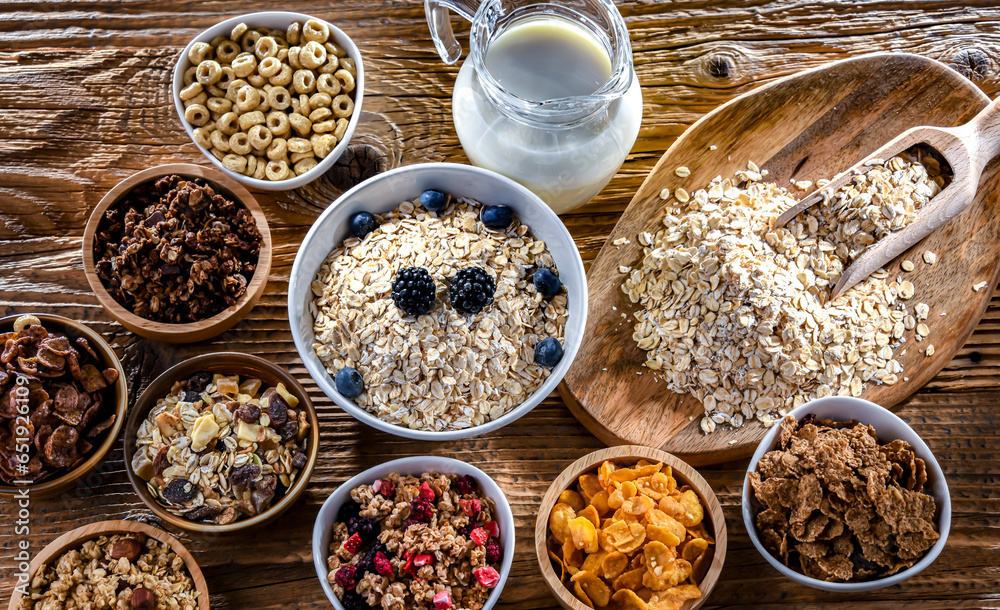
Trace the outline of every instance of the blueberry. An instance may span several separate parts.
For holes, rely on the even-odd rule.
[[[558,294],[562,285],[559,277],[550,270],[546,268],[539,268],[533,275],[533,282],[539,293],[546,297],[551,297]]]
[[[420,196],[420,203],[428,210],[438,212],[444,210],[447,205],[447,198],[442,192],[434,190],[425,190]]]
[[[343,395],[349,398],[354,398],[361,394],[364,389],[364,383],[361,375],[354,367],[344,367],[337,372],[335,379],[335,384],[338,391]]]
[[[367,212],[361,212],[351,217],[350,222],[350,229],[352,234],[356,237],[363,238],[368,234],[378,228],[378,223],[374,216]]]
[[[486,227],[496,229],[502,229],[508,227],[511,223],[513,219],[513,213],[511,209],[504,205],[486,206],[481,213],[481,220]]]
[[[563,350],[561,345],[557,339],[549,337],[536,344],[535,351],[535,361],[540,365],[551,368],[557,365],[563,356]]]

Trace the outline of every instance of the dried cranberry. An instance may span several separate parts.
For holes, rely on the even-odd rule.
[[[357,568],[352,565],[347,565],[339,568],[335,574],[335,583],[347,591],[355,588],[357,584],[356,577]]]
[[[355,532],[343,543],[344,550],[352,555],[356,554],[360,548],[362,544],[362,540],[360,535]]]
[[[395,483],[386,479],[379,479],[381,480],[376,480],[372,487],[374,491],[388,498],[393,498],[395,493]]]
[[[472,572],[478,583],[487,588],[492,588],[496,586],[500,580],[500,576],[494,568],[488,566],[484,567],[480,567]]]
[[[498,523],[495,521],[489,521],[482,526],[487,532],[491,538],[498,538],[500,535],[500,531]]]
[[[476,480],[470,475],[465,475],[453,482],[452,486],[457,492],[464,495],[474,493],[476,486]]]
[[[486,561],[489,563],[496,563],[500,561],[502,554],[499,543],[494,539],[489,539],[486,544]]]
[[[426,523],[431,521],[433,513],[433,508],[429,500],[418,497],[411,501],[410,518],[417,521]]]
[[[229,479],[230,486],[247,485],[261,475],[261,467],[251,461],[246,464],[234,469],[230,472]]]
[[[202,371],[193,374],[188,379],[186,389],[191,391],[203,393],[211,381],[213,377],[212,373]]]
[[[239,406],[236,410],[235,414],[235,418],[244,422],[252,424],[258,422],[260,417],[261,411],[259,407],[255,405],[247,403]]]
[[[377,552],[374,559],[374,566],[376,571],[381,575],[392,578],[392,567],[386,555],[381,552]]]
[[[187,481],[182,479],[174,479],[161,490],[161,494],[165,500],[173,504],[182,504],[193,499],[197,494],[198,488]]]
[[[449,609],[452,605],[452,600],[450,592],[446,590],[443,590],[434,595],[433,600],[433,604],[436,609],[440,610]]]
[[[434,563],[434,556],[430,554],[425,553],[421,554],[418,554],[413,557],[413,565],[420,567],[427,565],[430,565]]]
[[[459,499],[459,505],[465,514],[470,517],[475,517],[481,510],[481,503],[479,499]]]
[[[268,413],[271,423],[271,427],[278,427],[288,421],[288,413],[289,405],[279,394],[275,393],[270,396],[268,407]]]
[[[485,529],[477,526],[470,534],[470,538],[476,545],[480,546],[485,545],[489,537]]]
[[[425,481],[420,484],[419,491],[420,497],[428,501],[432,501],[436,498],[436,494],[426,481]]]

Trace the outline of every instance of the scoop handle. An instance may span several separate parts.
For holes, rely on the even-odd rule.
[[[446,64],[451,65],[458,61],[462,53],[462,47],[455,37],[450,22],[449,10],[453,10],[468,21],[472,22],[478,8],[478,0],[425,0],[425,12],[432,39],[439,54]]]
[[[969,124],[978,143],[977,147],[969,152],[974,158],[973,168],[978,169],[976,179],[990,161],[1000,155],[1000,97],[998,97],[977,115]]]

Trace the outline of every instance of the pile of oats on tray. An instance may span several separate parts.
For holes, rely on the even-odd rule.
[[[642,259],[634,269],[626,268],[622,291],[638,306],[632,339],[648,354],[645,365],[667,383],[670,390],[694,395],[705,407],[700,429],[711,434],[719,424],[738,429],[754,417],[770,427],[790,410],[810,400],[836,394],[859,397],[868,383],[892,385],[905,378],[897,358],[906,348],[907,337],[921,342],[929,333],[927,304],[907,305],[917,290],[909,279],[879,270],[831,303],[827,297],[846,267],[875,241],[912,223],[916,211],[944,187],[940,166],[930,157],[914,160],[897,157],[878,163],[836,192],[824,191],[824,202],[800,214],[781,229],[771,229],[774,220],[799,198],[764,178],[767,173],[751,162],[729,179],[718,178],[691,194],[679,187],[666,203],[662,230],[637,236],[644,249]],[[679,178],[690,174],[683,166],[675,172]],[[924,260],[930,265],[937,258],[930,252]],[[932,355],[932,344],[920,350]]]

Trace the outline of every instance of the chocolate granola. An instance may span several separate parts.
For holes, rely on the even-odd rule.
[[[366,610],[370,608],[389,610],[444,609],[479,610],[500,580],[499,572],[502,555],[494,506],[471,476],[430,472],[419,477],[394,474],[351,490],[351,500],[341,507],[334,525],[328,560],[328,579],[335,593],[347,610]]]
[[[166,323],[189,323],[208,318],[235,304],[245,292],[257,266],[262,237],[252,214],[243,205],[219,193],[204,180],[171,175],[137,185],[128,195],[107,210],[98,227],[93,246],[97,273],[108,292],[117,302],[140,317]]]
[[[782,421],[778,448],[764,455],[755,472],[749,474],[756,514],[755,522],[765,547],[788,566],[810,577],[831,582],[855,582],[882,578],[913,566],[939,539],[936,520],[937,508],[934,498],[923,491],[928,478],[924,462],[904,440],[879,443],[873,427],[855,422],[818,421],[811,417],[797,423],[790,415]]]

